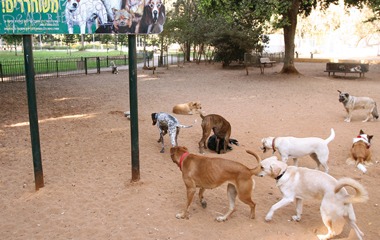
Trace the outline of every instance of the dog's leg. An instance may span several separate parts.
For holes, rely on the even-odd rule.
[[[351,111],[347,109],[346,108],[347,114],[347,118],[345,120],[346,122],[350,122],[351,120],[352,115],[352,111]]]
[[[367,114],[367,118],[363,121],[361,122],[367,122],[370,118],[371,120],[371,111],[369,110],[366,111]]]
[[[298,159],[297,158],[293,158],[294,164],[294,166],[298,167]]]
[[[182,213],[180,213],[176,214],[176,218],[181,219],[183,219],[185,216],[192,201],[195,193],[196,191],[196,187],[191,185],[193,185],[193,183],[192,182],[190,186],[186,185],[187,191],[187,201],[184,209]]]
[[[328,233],[325,235],[317,235],[317,236],[320,240],[324,240],[329,239],[335,236],[336,234],[334,230],[333,231],[332,223],[332,219],[327,216],[322,209],[322,205],[321,207],[321,211],[322,219],[324,223],[328,230]]]
[[[250,211],[250,218],[253,219],[255,218],[255,208],[256,204],[251,200],[252,191],[254,188],[254,180],[250,179],[249,180],[243,181],[243,180],[238,183],[238,196],[241,201],[246,204],[250,206],[251,210]]]
[[[219,143],[220,145],[220,140],[217,136],[216,138],[216,150],[215,150],[219,155],[220,153],[220,148]]]
[[[281,155],[282,161],[282,162],[287,163],[288,159],[288,156],[286,155]]]
[[[285,206],[293,202],[293,199],[285,198],[282,199],[282,200],[277,203],[273,205],[268,213],[265,218],[266,221],[270,221],[272,219],[274,212],[280,208]]]
[[[206,189],[202,188],[199,190],[199,196],[200,202],[203,208],[206,208],[207,207],[207,203],[204,199],[203,192],[204,194],[205,190]]]
[[[372,152],[370,151],[367,158],[365,159],[364,160],[364,164],[367,165],[367,166],[372,164],[371,160],[372,156]]]
[[[175,147],[173,146],[177,146],[177,137],[179,132],[179,128],[177,127],[173,127],[175,128],[170,128],[169,130],[169,134],[172,146]]]
[[[349,223],[352,228],[356,233],[359,239],[362,240],[362,238],[364,235],[364,233],[360,230],[356,224],[356,219],[355,215],[353,211],[353,210],[352,206],[349,211],[349,212],[348,216],[344,216],[345,220]]]
[[[224,147],[223,151],[224,149],[224,153],[226,153],[229,140],[228,136],[227,138],[226,136],[224,139]]]
[[[205,150],[206,149],[207,149],[206,141],[211,132],[211,130],[209,127],[207,130],[207,127],[202,125],[203,133],[202,138],[199,143],[199,147],[201,155],[202,154],[204,154],[204,152],[202,148],[202,143]],[[217,147],[218,149],[218,145],[216,145]]]
[[[162,148],[160,152],[160,153],[164,153],[164,139],[162,134],[160,134],[160,138],[159,142],[161,142]]]
[[[233,184],[229,183],[227,188],[227,192],[230,205],[229,207],[229,211],[225,215],[221,217],[217,217],[216,220],[220,222],[223,221],[227,220],[228,217],[234,212],[235,212],[235,202],[237,194],[237,192],[236,188]]]
[[[292,220],[295,221],[299,222],[301,219],[303,204],[303,200],[299,198],[296,198],[296,207],[297,215],[293,216],[292,215]]]
[[[310,157],[317,163],[317,167],[314,169],[319,170],[321,164],[322,164],[325,170],[325,173],[328,173],[329,167],[327,165],[328,157],[328,153],[318,157],[319,156],[315,153],[311,153],[313,154],[310,154]],[[322,160],[318,159],[321,158]]]

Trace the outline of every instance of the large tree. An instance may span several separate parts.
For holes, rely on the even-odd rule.
[[[248,15],[258,18],[262,17],[266,19],[271,18],[271,23],[277,28],[282,28],[284,33],[285,51],[285,55],[284,64],[281,73],[298,73],[294,66],[294,61],[295,45],[294,43],[297,24],[297,18],[299,15],[308,16],[319,3],[322,9],[327,9],[332,4],[338,4],[339,0],[265,0],[261,1],[253,0],[201,0],[204,11],[209,14],[220,13],[240,18],[244,18]],[[345,6],[355,6],[360,7],[364,3],[369,1],[373,2],[377,2],[380,0],[345,0]]]

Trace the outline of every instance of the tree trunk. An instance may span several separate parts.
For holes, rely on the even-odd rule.
[[[284,25],[283,31],[284,30],[285,54],[284,64],[280,74],[287,73],[299,74],[299,73],[294,66],[294,60],[295,46],[294,42],[295,38],[295,34],[297,23],[297,17],[300,5],[300,0],[293,0],[293,2],[291,8],[284,15],[284,19],[288,19],[289,25],[285,26]]]
[[[187,41],[186,44],[186,53],[187,51],[186,57],[186,61],[190,62],[190,58],[191,46],[189,41]]]
[[[84,34],[81,34],[81,40],[82,50],[86,49],[85,48],[84,41]]]

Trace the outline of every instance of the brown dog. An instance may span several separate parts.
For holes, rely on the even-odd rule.
[[[203,144],[204,149],[207,149],[206,141],[208,138],[212,130],[217,137],[216,140],[216,152],[220,151],[219,150],[219,141],[222,140],[224,141],[224,153],[226,153],[226,149],[228,145],[230,136],[231,134],[231,125],[226,119],[219,115],[213,114],[209,114],[211,115],[203,116],[201,113],[200,115],[203,120],[202,121],[202,127],[203,133],[202,138],[199,143],[199,145],[200,153],[204,154],[202,147]]]
[[[179,104],[173,107],[173,113],[186,115],[190,115],[194,114],[201,113],[201,110],[199,109],[202,109],[201,104],[202,103],[198,101],[196,102],[192,102],[181,104]]]
[[[350,149],[350,153],[349,157],[346,162],[348,164],[355,164],[359,169],[363,170],[359,164],[361,164],[365,166],[371,165],[372,164],[371,160],[372,154],[370,147],[370,142],[373,137],[373,135],[371,135],[365,134],[361,129],[358,137],[354,138],[352,148]],[[364,166],[364,172],[366,171]]]
[[[199,198],[203,208],[207,208],[207,204],[203,196],[205,189],[211,189],[219,186],[226,182],[229,182],[227,189],[228,197],[230,205],[229,210],[224,216],[215,218],[218,221],[225,221],[235,210],[235,200],[237,195],[241,201],[250,206],[250,219],[255,217],[255,204],[250,197],[255,184],[251,176],[260,172],[260,165],[261,158],[255,153],[247,150],[247,153],[255,156],[259,164],[255,169],[250,169],[241,163],[221,158],[212,158],[189,153],[187,148],[177,146],[171,148],[170,153],[173,162],[177,164],[182,172],[182,177],[187,189],[187,201],[184,210],[175,217],[179,219],[184,218],[192,201],[197,187],[200,188],[199,193]]]

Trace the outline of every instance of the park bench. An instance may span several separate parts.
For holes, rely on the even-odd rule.
[[[272,61],[268,58],[260,58],[260,62],[263,66],[264,65],[265,68],[266,64],[270,64],[272,67],[274,62],[275,64],[276,62],[277,61]]]
[[[369,71],[369,64],[351,63],[331,63],[331,62],[326,64],[326,70],[323,72],[328,72],[329,76],[332,71],[334,77],[335,75],[335,73],[344,73],[344,75],[345,77],[347,73],[359,73],[360,78],[362,75],[364,78],[364,74]]]

